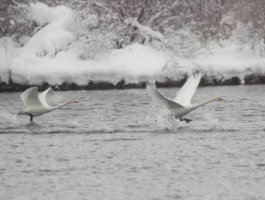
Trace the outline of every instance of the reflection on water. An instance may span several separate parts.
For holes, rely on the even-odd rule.
[[[193,121],[189,124],[183,123],[168,116],[167,112],[150,103],[150,99],[144,90],[80,91],[59,92],[65,99],[75,97],[80,100],[79,104],[69,106],[46,115],[36,118],[34,122],[30,124],[28,116],[19,117],[15,115],[22,105],[19,98],[20,93],[0,93],[0,199],[104,199],[113,200],[122,199],[239,199],[265,199],[264,185],[265,181],[265,156],[264,145],[265,137],[264,126],[265,112],[264,99],[265,93],[264,86],[240,86],[236,87],[212,87],[200,88],[195,97],[195,101],[204,100],[220,94],[226,102],[215,102],[192,112],[189,116]],[[160,89],[167,95],[173,97],[177,89]]]

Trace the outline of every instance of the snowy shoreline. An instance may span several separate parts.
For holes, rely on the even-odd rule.
[[[51,86],[55,90],[59,91],[78,90],[101,90],[124,89],[130,89],[145,88],[145,81],[142,81],[135,83],[126,82],[123,78],[122,80],[115,84],[107,81],[90,81],[84,85],[79,85],[73,82],[64,82],[60,84],[53,85],[46,82],[39,84],[26,84],[12,83],[0,82],[0,92],[18,92],[23,91],[30,87],[35,86],[39,87],[39,90],[44,90]],[[235,76],[231,78],[225,79],[219,79],[215,77],[208,77],[204,76],[201,81],[200,86],[225,86],[242,85],[246,85],[265,84],[265,75],[253,74],[247,75],[243,78],[244,84],[240,78]],[[175,80],[167,78],[166,80],[162,81],[156,81],[157,87],[167,88],[174,87],[179,87],[183,85],[186,79],[186,78]]]
[[[88,19],[87,23],[78,15],[78,11],[63,5],[52,7],[40,2],[30,4],[25,6],[28,15],[24,25],[34,21],[34,30],[23,38],[20,34],[20,41],[10,34],[0,38],[0,92],[7,91],[22,91],[26,88],[35,85],[42,87],[50,85],[60,90],[95,89],[117,89],[144,88],[146,80],[156,80],[160,82],[157,86],[170,87],[180,86],[187,75],[197,72],[203,73],[202,86],[223,85],[264,84],[265,64],[262,47],[259,52],[256,48],[261,46],[257,44],[249,42],[242,44],[232,36],[221,43],[216,41],[200,42],[199,38],[189,41],[193,34],[185,29],[181,29],[176,32],[161,32],[141,23],[134,18],[129,17],[115,25],[111,37],[107,37],[106,32],[100,29],[97,31],[88,29],[87,25],[95,21],[94,15],[86,14],[93,17]],[[135,37],[140,35],[143,40],[131,40],[119,45],[115,44],[124,39],[127,29],[133,29],[132,36]]]

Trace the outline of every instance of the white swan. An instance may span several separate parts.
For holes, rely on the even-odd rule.
[[[38,90],[37,87],[31,87],[24,91],[21,96],[21,99],[24,104],[25,108],[24,107],[23,111],[18,112],[17,115],[26,115],[30,116],[30,121],[33,121],[33,117],[39,116],[49,112],[53,111],[66,105],[72,103],[78,103],[78,101],[74,99],[62,104],[58,106],[50,106],[47,102],[48,98],[52,97],[54,94],[54,90],[53,92],[52,88],[49,88],[40,94],[38,94]]]
[[[177,94],[174,100],[168,98],[161,94],[156,88],[156,87],[155,83],[150,84],[152,83],[147,82],[147,91],[150,96],[151,96],[152,100],[159,104],[161,104],[170,111],[170,112],[175,118],[179,118],[181,120],[179,121],[184,121],[188,123],[192,121],[192,120],[187,118],[183,118],[183,116],[191,112],[191,111],[211,102],[221,100],[223,100],[219,97],[215,97],[207,101],[201,103],[195,104],[191,104],[191,100],[198,86],[201,79],[201,74],[198,73],[189,77]]]

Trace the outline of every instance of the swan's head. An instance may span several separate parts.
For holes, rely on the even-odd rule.
[[[217,101],[223,101],[223,99],[221,97],[217,96],[212,98],[214,99],[212,100]]]
[[[79,101],[75,99],[71,99],[73,100],[68,101],[68,103],[79,103]]]

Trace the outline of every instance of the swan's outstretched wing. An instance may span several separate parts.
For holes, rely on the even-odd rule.
[[[161,94],[156,88],[156,87],[155,83],[151,83],[147,82],[147,86],[146,86],[148,94],[149,94],[153,101],[154,101],[158,104],[161,104],[167,108],[167,109],[172,110],[180,108],[183,108],[183,106],[181,106],[181,105],[177,103],[172,100],[169,99]]]
[[[50,87],[43,92],[39,94],[39,98],[42,105],[47,108],[50,108],[53,107],[48,104],[48,101],[55,97],[55,93],[51,87]]]
[[[38,91],[37,87],[31,87],[24,91],[21,95],[21,99],[23,102],[25,106],[36,107],[43,107],[41,103],[38,95]]]
[[[185,106],[186,105],[190,105],[191,101],[192,98],[198,86],[201,79],[201,74],[199,73],[195,74],[190,76],[182,87],[178,92],[174,100],[178,103]]]

